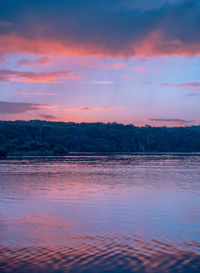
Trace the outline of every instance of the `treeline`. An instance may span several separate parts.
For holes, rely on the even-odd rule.
[[[136,127],[133,125],[126,125],[115,123],[81,123],[79,124],[70,122],[66,123],[62,122],[53,122],[34,120],[32,121],[0,121],[0,156],[13,155],[66,155],[70,152],[200,152],[200,126],[182,127],[176,127],[172,128],[164,127],[153,127],[149,126],[141,127]]]

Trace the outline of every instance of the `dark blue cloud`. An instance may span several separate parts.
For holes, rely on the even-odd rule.
[[[31,103],[15,102],[0,101],[0,113],[3,114],[15,114],[22,113],[30,111],[36,111],[44,108],[48,108],[52,106],[40,104],[35,103]]]
[[[176,119],[165,119],[156,118],[152,119],[149,119],[149,121],[158,122],[174,123],[182,124],[186,124],[194,122],[194,120],[190,120]]]
[[[137,47],[150,40],[146,39],[154,33],[160,34],[155,39],[151,40],[153,48],[149,54],[175,54],[187,52],[192,54],[196,54],[200,52],[200,1],[192,0],[185,1],[181,0],[169,1],[160,0],[156,1],[138,0],[47,0],[20,0],[0,0],[1,5],[0,14],[0,27],[0,35],[7,34],[15,34],[20,37],[30,40],[41,39],[58,41],[63,45],[71,48],[75,45],[85,49],[87,52],[92,51],[109,55],[135,55]]]

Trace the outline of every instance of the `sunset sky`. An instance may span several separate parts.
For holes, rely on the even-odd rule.
[[[194,0],[70,0],[0,0],[0,120],[35,119],[58,121],[93,122],[113,122],[132,123],[136,125],[169,126],[182,126],[196,124],[200,124],[200,1]]]

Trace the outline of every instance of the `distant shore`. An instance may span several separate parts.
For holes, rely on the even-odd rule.
[[[150,127],[152,126],[137,127],[133,125],[126,125],[115,123],[93,123],[53,122],[35,120],[31,121],[0,121],[0,157],[13,156],[59,156],[93,154],[104,154],[108,153],[119,154],[155,154],[178,153],[200,153],[200,126],[174,127]]]

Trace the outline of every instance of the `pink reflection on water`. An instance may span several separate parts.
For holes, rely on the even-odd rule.
[[[64,158],[19,160],[0,162],[0,198],[1,202],[0,213],[0,269],[4,272],[115,272],[181,272],[185,273],[198,271],[200,263],[199,225],[200,227],[199,208],[200,203],[199,196],[199,168],[200,158],[173,156],[149,156],[145,157],[137,156],[118,156],[114,157],[68,157]]]

